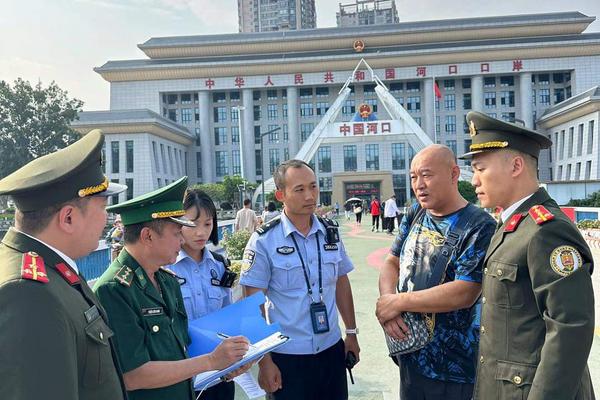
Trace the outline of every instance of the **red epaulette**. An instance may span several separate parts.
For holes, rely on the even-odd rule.
[[[544,223],[553,219],[554,219],[554,215],[547,210],[546,208],[541,205],[534,205],[536,206],[531,207],[529,211],[529,215],[533,218],[536,223],[536,224],[540,225]]]
[[[520,213],[513,215],[509,221],[507,223],[504,230],[506,232],[514,232],[517,228],[519,224],[522,220],[524,217],[524,215]]]
[[[55,265],[57,270],[66,281],[71,285],[78,283],[80,279],[79,276],[66,265],[64,263],[60,263]]]
[[[46,271],[45,265],[42,257],[40,257],[36,252],[30,251],[31,252],[24,253],[22,262],[21,275],[22,278],[36,281],[44,283],[48,283],[49,281]]]

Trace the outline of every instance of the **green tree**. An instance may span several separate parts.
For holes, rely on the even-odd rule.
[[[275,192],[273,190],[272,192],[266,193],[265,196],[265,207],[270,201],[274,202],[277,209],[282,210],[283,208],[283,203],[277,200],[275,196]]]
[[[83,102],[77,99],[72,99],[67,96],[67,92],[62,90],[54,81],[45,89],[39,81],[34,87],[27,81],[18,78],[12,86],[4,81],[0,81],[0,161],[0,177],[6,176],[30,161],[43,155],[53,152],[70,144],[78,139],[78,134],[70,127],[70,123],[77,118],[77,114],[82,110]]]
[[[569,206],[592,207],[600,207],[600,191],[596,191],[587,196],[585,199],[572,199],[566,204]]]
[[[203,184],[200,184],[193,186],[193,189],[198,189],[206,193],[215,203],[219,203],[225,201],[226,201],[224,184],[219,183],[207,183]]]
[[[256,187],[256,184],[251,184],[247,181],[243,179],[238,175],[232,176],[225,176],[222,183],[224,187],[225,200],[232,203],[236,201],[236,196],[240,194],[239,187],[245,184],[246,186],[246,190],[250,195]],[[240,204],[243,200],[245,199],[240,199]]]
[[[474,204],[476,203],[478,199],[475,190],[474,186],[470,183],[466,181],[458,181],[458,189],[460,194],[469,202]]]

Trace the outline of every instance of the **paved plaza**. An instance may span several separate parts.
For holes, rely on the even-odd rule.
[[[361,361],[353,371],[356,385],[350,385],[350,399],[365,400],[385,400],[398,399],[398,385],[399,377],[397,368],[388,356],[382,330],[375,316],[375,304],[378,297],[378,279],[379,269],[393,241],[393,236],[389,236],[384,233],[374,233],[370,231],[370,215],[365,215],[362,226],[355,226],[354,222],[340,219],[343,240],[349,254],[355,265],[355,270],[349,275],[352,285],[356,310],[357,323],[360,328],[359,342],[361,347]],[[589,362],[596,393],[600,392],[600,305],[600,266],[593,276],[596,299],[596,333]],[[596,264],[600,265],[600,248],[593,248]],[[247,399],[238,390],[237,399]]]

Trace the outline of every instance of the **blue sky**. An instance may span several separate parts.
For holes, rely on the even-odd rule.
[[[46,85],[53,79],[72,96],[84,100],[84,110],[109,109],[109,84],[92,70],[110,60],[146,58],[136,46],[152,37],[237,32],[237,0],[1,0],[0,21],[0,80],[12,81],[19,77],[34,82],[40,80]],[[483,2],[479,0],[463,0],[454,2],[439,0],[395,0],[401,21],[411,21],[563,11],[579,11],[587,15],[600,17],[600,0],[547,0],[543,2],[530,0],[495,2]],[[316,0],[318,27],[335,26],[335,16],[340,0]],[[595,21],[586,32],[600,31],[600,21]]]

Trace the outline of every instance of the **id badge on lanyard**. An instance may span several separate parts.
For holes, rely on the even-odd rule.
[[[309,308],[313,330],[314,334],[320,334],[328,332],[330,330],[326,305],[323,301],[322,270],[320,246],[319,238],[317,232],[316,236],[318,259],[319,297],[320,295],[320,301],[316,302],[313,297],[313,292],[310,284],[306,267],[296,240],[292,233],[292,239],[296,248],[298,255],[300,259],[311,303]]]

